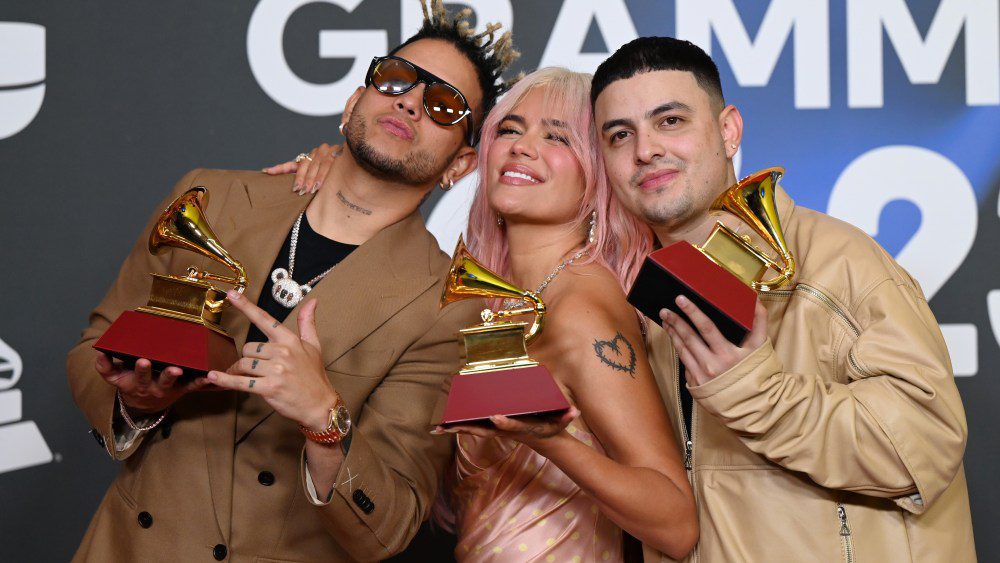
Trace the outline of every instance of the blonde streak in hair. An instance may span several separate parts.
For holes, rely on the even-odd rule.
[[[420,0],[421,7],[423,16],[423,22],[430,22],[430,15],[428,11],[427,0]]]

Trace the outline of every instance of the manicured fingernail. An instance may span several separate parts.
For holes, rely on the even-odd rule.
[[[227,292],[227,298],[231,301],[237,301],[242,298],[242,294],[239,292],[233,289],[232,289]]]
[[[320,182],[316,182],[313,186],[312,189],[312,193],[316,193],[319,189],[321,185],[321,183]]]
[[[298,182],[295,182],[293,185],[293,191],[295,191],[297,192],[302,190],[302,184]]]
[[[688,305],[691,302],[683,295],[679,295],[676,300],[676,301],[679,305],[684,306]]]
[[[441,427],[437,427],[433,429],[429,432],[433,435],[439,435],[443,434],[443,430]]]
[[[215,381],[218,380],[218,375],[215,371],[211,371],[207,373],[207,379],[211,381]]]
[[[261,171],[263,173],[268,173],[266,172],[270,169],[266,167],[264,168],[262,168]]]

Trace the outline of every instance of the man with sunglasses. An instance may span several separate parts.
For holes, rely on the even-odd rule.
[[[404,549],[428,514],[443,470],[451,455],[451,440],[429,434],[434,409],[443,396],[442,386],[461,364],[455,332],[474,323],[480,305],[471,301],[442,309],[438,305],[449,260],[424,226],[417,207],[435,186],[448,188],[476,167],[476,127],[503,87],[498,81],[509,60],[509,36],[482,45],[437,0],[421,31],[388,56],[374,59],[365,82],[348,100],[340,123],[347,147],[330,166],[325,189],[311,199],[294,196],[291,176],[267,176],[261,173],[196,170],[184,177],[160,207],[194,186],[206,186],[213,198],[205,213],[229,251],[246,265],[251,282],[243,296],[231,291],[224,325],[244,357],[226,371],[195,377],[173,366],[153,374],[149,360],[140,359],[132,370],[93,350],[94,342],[120,313],[145,304],[150,272],[176,274],[190,265],[192,254],[176,251],[153,257],[145,248],[152,219],[68,359],[69,383],[99,445],[124,466],[91,522],[75,560],[239,560],[335,561],[383,559]],[[207,259],[197,267],[214,270]]]

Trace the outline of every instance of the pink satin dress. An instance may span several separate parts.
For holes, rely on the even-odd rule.
[[[454,498],[458,539],[455,556],[461,562],[622,562],[622,530],[600,511],[595,502],[554,464],[528,447],[508,439],[485,439],[467,435],[458,435],[456,467],[458,480]],[[578,419],[566,429],[577,439],[604,454],[602,446]]]

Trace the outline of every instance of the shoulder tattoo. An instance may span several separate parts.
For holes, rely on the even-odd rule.
[[[636,357],[636,353],[633,346],[620,332],[616,332],[616,335],[612,339],[606,340],[601,340],[595,339],[593,346],[597,358],[603,363],[609,366],[614,370],[623,372],[628,374],[633,378],[635,377]]]

